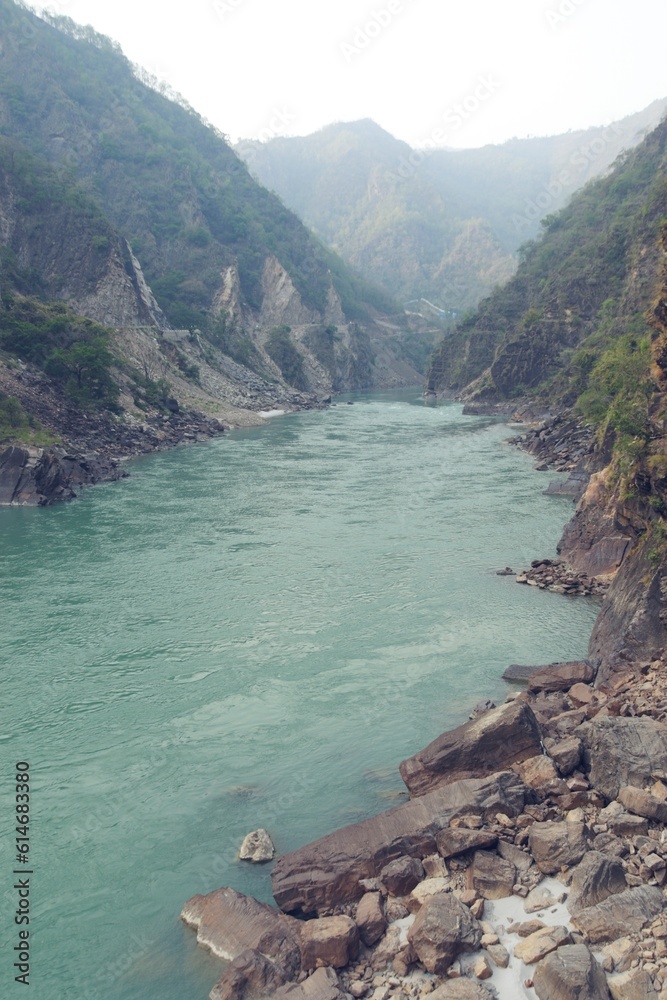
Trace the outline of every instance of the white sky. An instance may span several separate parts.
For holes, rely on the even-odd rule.
[[[418,147],[434,137],[438,144],[469,148],[518,136],[553,134],[591,125],[606,124],[667,95],[667,61],[664,56],[667,16],[666,0],[344,0],[109,0],[35,0],[34,7],[45,7],[89,25],[120,42],[126,55],[175,88],[202,114],[233,139],[307,134],[329,123],[369,117],[396,136]],[[454,108],[466,101],[465,117]]]

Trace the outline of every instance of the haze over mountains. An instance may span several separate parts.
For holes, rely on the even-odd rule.
[[[244,141],[236,147],[254,176],[283,199],[321,239],[370,280],[378,283],[405,303],[425,297],[441,307],[450,322],[515,273],[518,247],[538,234],[541,219],[559,209],[586,181],[605,172],[623,150],[635,146],[667,110],[667,100],[658,100],[642,111],[611,125],[544,138],[515,139],[502,145],[466,150],[412,149],[369,120],[335,124],[304,138],[277,137],[266,142]]]

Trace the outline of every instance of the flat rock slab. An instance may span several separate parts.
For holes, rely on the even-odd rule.
[[[453,980],[438,987],[435,991],[428,995],[431,1000],[494,1000],[494,994],[490,993],[484,986],[469,979],[462,979]]]
[[[613,1000],[657,1000],[658,995],[654,989],[650,975],[645,970],[637,968],[625,972],[608,980],[609,989]]]
[[[596,671],[592,663],[585,660],[551,664],[534,672],[528,679],[528,690],[532,692],[548,692],[565,691],[577,683],[589,684],[595,679]]]
[[[631,813],[663,824],[667,823],[667,803],[642,789],[630,786],[622,786],[618,794],[618,801]]]
[[[539,1000],[609,1000],[609,992],[605,974],[593,955],[584,944],[563,946],[543,959],[536,967],[533,978],[535,990]]]
[[[622,786],[630,785],[640,788],[648,783],[653,773],[667,771],[667,726],[650,718],[597,717],[579,727],[576,732],[584,744],[584,761],[592,786],[599,791],[610,801],[616,798]]]
[[[278,859],[272,874],[274,898],[283,911],[306,916],[330,909],[337,904],[355,901],[365,893],[358,881],[377,877],[389,862],[405,855],[422,858],[435,853],[437,834],[455,818],[472,813],[488,819],[501,812],[511,817],[520,815],[524,805],[524,785],[513,772],[503,772],[486,778],[465,780],[447,786],[364,821],[341,829]]]
[[[399,769],[402,777],[412,796],[421,796],[443,785],[467,778],[479,778],[541,754],[541,732],[533,711],[525,702],[518,700],[495,709],[453,730],[444,733],[423,750],[402,762]]]
[[[461,854],[467,851],[476,849],[493,848],[497,844],[498,836],[490,831],[480,830],[470,830],[463,828],[446,828],[439,833],[436,838],[437,849],[442,858],[447,859]]]
[[[521,960],[527,965],[539,962],[549,954],[564,945],[571,943],[571,934],[566,926],[547,926],[530,935],[517,944],[514,951],[515,956]]]
[[[544,668],[531,665],[512,664],[506,668],[501,677],[507,681],[522,682],[527,682],[531,675]]]
[[[572,923],[594,944],[608,943],[630,934],[637,933],[662,912],[666,900],[659,888],[652,886],[644,885],[627,889],[623,892],[609,897],[599,904],[580,911],[572,915]]]
[[[186,903],[181,913],[181,919],[190,927],[196,930],[198,944],[208,949],[221,960],[232,961],[247,950],[256,950],[278,961],[282,966],[299,968],[300,950],[298,943],[298,923],[272,907],[245,896],[230,888],[223,887],[205,896],[196,895]]]
[[[337,975],[333,969],[321,968],[315,972],[300,985],[293,984],[285,986],[268,995],[272,996],[274,1000],[345,1000],[346,995],[341,989]]]

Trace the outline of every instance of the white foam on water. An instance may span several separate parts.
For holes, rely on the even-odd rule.
[[[273,409],[269,410],[265,410],[259,411],[259,416],[265,419],[269,419],[275,417],[285,415],[286,411],[282,409]]]

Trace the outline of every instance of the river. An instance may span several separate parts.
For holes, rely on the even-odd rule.
[[[595,602],[537,591],[494,573],[553,553],[572,502],[542,495],[549,478],[534,471],[531,458],[504,443],[509,428],[491,419],[463,416],[459,404],[425,405],[416,389],[353,396],[354,404],[277,418],[264,427],[134,461],[130,480],[89,489],[72,505],[0,510],[3,688],[0,722],[2,764],[3,924],[10,927],[0,960],[1,996],[23,997],[9,958],[19,928],[10,928],[16,902],[12,873],[14,762],[29,761],[31,777],[31,981],[40,1000],[205,1000],[221,969],[177,918],[184,900],[225,884],[270,901],[270,866],[249,867],[234,856],[245,833],[264,825],[281,853],[403,800],[397,763],[461,721],[480,698],[506,696],[501,674],[509,662],[540,663],[583,656],[597,611]]]

